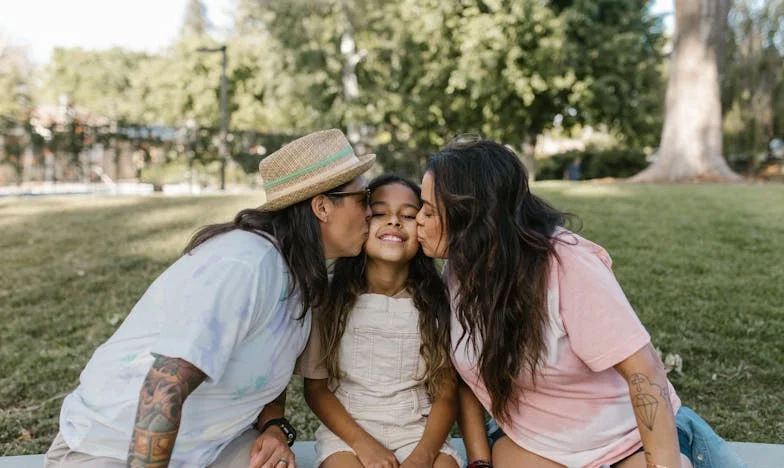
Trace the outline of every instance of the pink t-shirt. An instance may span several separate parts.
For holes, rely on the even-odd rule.
[[[518,445],[536,454],[570,467],[599,467],[621,460],[642,446],[626,382],[613,366],[627,358],[649,343],[650,337],[626,298],[611,269],[611,259],[602,247],[575,234],[562,230],[559,237],[566,242],[554,242],[560,261],[553,258],[550,263],[550,274],[548,282],[548,303],[549,321],[546,337],[547,352],[535,388],[531,389],[530,378],[523,376],[517,381],[525,389],[517,410],[513,409],[511,422],[499,426]],[[452,325],[453,359],[456,369],[486,409],[491,410],[490,398],[479,375],[473,350],[465,338],[458,346],[462,330],[453,308]],[[670,383],[671,402],[674,412],[680,407],[680,401]],[[451,291],[459,291],[459,285],[450,279]]]

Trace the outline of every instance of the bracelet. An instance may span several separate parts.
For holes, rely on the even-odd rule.
[[[293,445],[297,437],[297,431],[293,428],[285,417],[268,420],[260,429],[258,426],[258,420],[255,426],[260,433],[264,433],[269,427],[274,426],[278,427],[282,432],[286,438],[287,443],[290,448]]]
[[[468,468],[493,468],[493,465],[491,461],[483,459],[477,459],[470,463],[467,467]]]

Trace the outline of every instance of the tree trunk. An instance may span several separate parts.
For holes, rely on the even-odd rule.
[[[648,168],[630,180],[640,182],[692,180],[736,180],[740,177],[730,169],[723,157],[722,115],[719,76],[720,63],[723,45],[726,38],[728,15],[732,0],[675,0],[676,28],[666,96],[664,125],[657,160]]]
[[[527,134],[524,139],[523,143],[521,145],[520,159],[528,173],[528,178],[529,182],[534,182],[536,179],[536,160],[535,156],[536,152],[536,144],[537,140],[536,135]]]
[[[359,96],[359,90],[358,79],[356,73],[356,67],[363,57],[364,52],[358,52],[356,48],[356,44],[354,36],[354,29],[348,14],[348,7],[344,1],[341,1],[339,5],[340,10],[339,13],[341,20],[343,30],[340,45],[340,50],[344,58],[344,62],[342,78],[344,97],[347,109],[347,137],[355,147],[359,154],[363,154],[364,150],[361,144],[361,139],[360,128],[354,117],[354,113],[350,106]]]

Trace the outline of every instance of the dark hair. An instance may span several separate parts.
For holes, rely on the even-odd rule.
[[[433,398],[437,398],[455,378],[449,354],[450,339],[449,318],[449,308],[445,289],[433,260],[425,255],[420,247],[409,265],[406,288],[413,298],[413,302],[419,313],[419,329],[421,340],[420,352],[426,364],[424,379],[428,394]],[[356,257],[337,259],[333,266],[333,275],[325,304],[319,312],[319,331],[324,353],[324,361],[331,383],[340,380],[339,355],[340,343],[353,308],[359,295],[367,292],[368,286],[366,275],[366,252]],[[384,174],[373,179],[367,186],[372,192],[381,187],[393,184],[400,184],[410,189],[421,202],[421,190],[415,183],[394,174]]]
[[[290,298],[299,290],[302,303],[302,311],[298,319],[303,319],[308,311],[323,304],[328,290],[328,275],[322,242],[320,225],[311,207],[311,198],[277,211],[264,211],[256,209],[246,209],[239,212],[232,222],[204,226],[195,233],[184,250],[184,254],[189,254],[198,246],[216,236],[238,229],[254,233],[271,241],[283,256],[290,272],[291,286],[288,293]],[[350,184],[345,184],[334,190],[340,190]]]
[[[550,258],[555,255],[553,239],[559,226],[563,226],[567,215],[557,210],[529,191],[527,172],[517,155],[510,148],[492,141],[481,140],[451,144],[428,159],[427,170],[433,176],[436,207],[447,235],[448,276],[457,286],[456,315],[464,330],[460,340],[467,339],[478,357],[478,368],[491,399],[493,417],[506,421],[510,414],[510,402],[515,406],[523,391],[515,382],[522,372],[529,374],[534,382],[545,351],[545,328],[548,322],[547,301],[547,284]]]

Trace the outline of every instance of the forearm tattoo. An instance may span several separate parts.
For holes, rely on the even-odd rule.
[[[634,410],[638,417],[649,431],[653,431],[657,413],[661,403],[668,408],[670,407],[669,389],[668,385],[661,386],[655,383],[647,376],[641,373],[635,373],[629,378],[629,382],[631,390],[632,403]]]
[[[205,379],[205,375],[196,367],[182,359],[157,356],[143,384],[140,394],[135,424],[128,456],[128,466],[137,467],[164,467],[168,465],[179,428],[183,403],[189,394]]]

